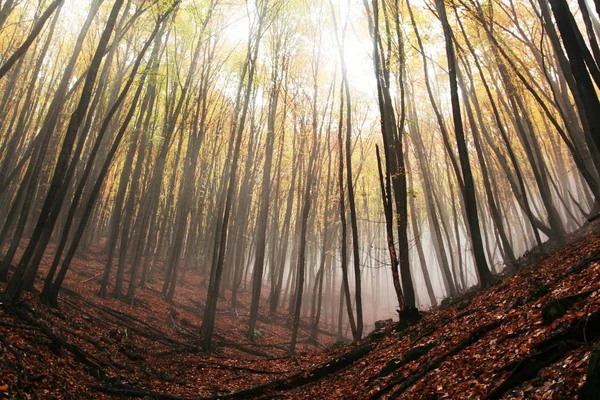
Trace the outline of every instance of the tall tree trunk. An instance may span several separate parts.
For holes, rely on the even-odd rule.
[[[274,148],[276,121],[279,99],[280,90],[282,81],[279,69],[284,67],[279,64],[279,52],[281,48],[281,37],[276,39],[274,57],[274,64],[272,68],[270,101],[268,113],[265,157],[260,195],[260,206],[257,223],[256,234],[256,250],[252,280],[252,296],[250,308],[250,315],[247,335],[250,340],[254,340],[256,320],[258,313],[262,284],[266,247],[266,233],[268,222],[270,199],[271,201],[271,171]]]
[[[436,0],[437,9],[444,33],[449,74],[451,94],[451,99],[456,139],[464,184],[462,189],[465,202],[467,217],[467,221],[470,227],[471,240],[473,247],[473,253],[481,287],[488,287],[492,282],[492,277],[485,257],[479,222],[474,183],[469,160],[468,151],[464,135],[458,90],[456,65],[456,61],[452,39],[452,32],[446,14],[446,9],[443,0]]]
[[[211,347],[217,303],[223,269],[231,209],[237,180],[237,173],[242,139],[245,126],[246,118],[253,86],[259,46],[262,35],[262,31],[267,9],[267,4],[263,4],[258,17],[254,48],[249,45],[247,56],[249,67],[245,96],[237,125],[237,131],[233,138],[235,142],[232,156],[226,195],[223,207],[218,207],[224,211],[218,213],[217,231],[215,242],[208,292],[201,330],[203,347],[208,351]]]
[[[6,301],[13,302],[18,299],[25,284],[25,280],[31,277],[35,277],[39,264],[30,262],[35,250],[39,252],[41,248],[45,248],[57,218],[66,190],[60,190],[70,181],[71,177],[65,176],[66,174],[77,133],[88,109],[93,89],[103,56],[117,19],[123,0],[116,0],[111,10],[110,14],[91,62],[79,102],[77,107],[71,116],[48,191],[35,229],[16,270],[3,295]]]

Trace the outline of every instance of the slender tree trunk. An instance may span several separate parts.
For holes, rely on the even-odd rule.
[[[492,277],[485,257],[481,235],[474,185],[465,138],[464,136],[457,81],[456,61],[452,39],[452,32],[446,16],[446,9],[443,0],[436,0],[436,5],[444,33],[446,45],[446,52],[448,64],[451,94],[451,98],[456,139],[464,184],[463,191],[467,216],[467,221],[470,227],[471,239],[476,268],[478,273],[480,283],[482,287],[488,287],[492,282]]]
[[[102,58],[115,25],[123,0],[116,0],[111,11],[88,71],[78,106],[71,116],[54,172],[36,227],[28,245],[20,261],[14,276],[9,283],[3,295],[6,301],[11,302],[17,301],[27,281],[33,281],[32,277],[35,277],[39,264],[37,263],[29,264],[35,251],[39,252],[45,248],[57,218],[66,190],[61,190],[63,186],[67,184],[71,177],[65,176],[76,136],[86,114]]]
[[[19,48],[17,48],[13,54],[0,67],[0,81],[11,68],[27,51],[42,30],[50,16],[62,6],[64,0],[56,0],[50,4],[34,25],[29,35]],[[0,27],[3,23],[5,18],[0,17]],[[2,10],[8,5],[6,3]]]
[[[263,25],[267,10],[267,4],[263,4],[262,10],[260,12],[254,46],[254,49],[249,49],[247,57],[250,64],[246,89],[245,97],[237,126],[237,131],[233,139],[235,142],[231,163],[231,169],[229,173],[229,179],[227,191],[224,201],[223,212],[218,214],[218,218],[221,219],[218,223],[212,266],[207,298],[203,319],[201,331],[202,335],[202,342],[205,349],[210,351],[214,327],[214,322],[216,314],[216,309],[222,274],[227,242],[228,227],[230,219],[230,215],[236,184],[237,186],[237,172],[241,145],[250,98],[252,90],[260,41],[262,34]]]

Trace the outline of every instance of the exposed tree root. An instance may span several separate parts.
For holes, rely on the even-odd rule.
[[[370,344],[368,345],[359,347],[341,355],[333,360],[323,364],[320,366],[306,371],[302,371],[291,376],[280,379],[261,385],[246,389],[226,395],[209,397],[205,400],[230,399],[241,399],[250,398],[262,395],[270,391],[283,391],[291,389],[311,383],[333,374],[351,365],[368,354],[372,350],[374,346]]]
[[[22,320],[35,327],[45,335],[52,341],[52,345],[59,351],[63,348],[70,352],[73,355],[75,360],[85,365],[89,368],[92,375],[101,378],[107,375],[102,365],[103,363],[87,353],[78,346],[69,342],[59,335],[55,333],[48,326],[41,322],[37,316],[33,317],[30,316],[25,312],[17,307],[6,307],[8,311],[17,316]],[[32,312],[31,308],[29,311]]]
[[[274,358],[273,355],[257,349],[252,348],[242,344],[234,342],[222,336],[215,333],[213,336],[219,340],[218,346],[234,348],[248,354],[269,359]],[[200,332],[200,327],[193,325],[188,320],[182,321],[182,327],[176,322],[174,317],[170,315],[171,322],[177,331],[183,336],[195,342],[200,340],[199,336],[194,334],[193,332]],[[266,345],[262,347],[272,347],[285,351],[288,350],[276,345]],[[191,327],[194,331],[190,330]]]
[[[600,392],[600,345],[596,345],[592,352],[590,359],[586,376],[586,380],[584,385],[580,393],[580,400],[592,400],[597,397]]]
[[[378,374],[370,378],[368,382],[367,381],[367,386],[372,386],[373,383],[379,379],[390,375],[396,371],[412,361],[417,360],[428,353],[430,349],[436,346],[435,344],[431,344],[427,345],[414,347],[404,353],[401,359],[397,358],[391,360],[382,368]]]
[[[183,342],[177,341],[155,327],[133,316],[93,302],[73,291],[66,288],[62,290],[69,295],[83,302],[90,307],[98,310],[108,316],[119,321],[120,326],[124,326],[132,332],[148,339],[173,348],[185,348],[192,352],[198,352],[198,347]]]
[[[289,373],[289,371],[280,371],[282,372],[277,371],[261,370],[247,367],[231,365],[216,362],[212,361],[203,361],[196,366],[199,368],[205,366],[213,366],[220,369],[248,372],[254,374],[278,375]]]
[[[592,263],[595,262],[600,261],[600,253],[597,253],[593,255],[575,265],[568,270],[567,275],[579,272],[584,269]]]
[[[29,377],[29,373],[27,367],[26,368],[21,352],[13,344],[13,343],[9,341],[7,337],[0,333],[0,341],[4,346],[14,357],[19,367],[19,379],[23,379],[27,380]]]
[[[368,344],[352,350],[318,367],[304,371],[260,385],[238,391],[232,393],[215,395],[201,398],[186,398],[174,396],[128,387],[116,386],[118,387],[107,387],[93,386],[91,389],[104,393],[116,396],[146,398],[160,400],[208,400],[231,399],[247,399],[264,395],[270,392],[285,391],[314,382],[331,375],[349,366],[365,356],[374,348],[374,345]]]
[[[574,349],[580,346],[582,342],[590,341],[600,336],[600,310],[583,319],[570,326],[559,330],[555,332],[548,338],[535,346],[536,352],[510,365],[515,365],[508,377],[501,383],[491,391],[487,397],[489,399],[498,399],[509,390],[535,377],[540,370],[545,367],[551,365],[563,357],[567,351]]]
[[[112,396],[141,398],[155,400],[194,400],[194,398],[190,398],[174,396],[135,388],[133,387],[116,387],[94,386],[90,386],[91,389],[102,393],[111,395]]]
[[[562,358],[569,348],[566,343],[561,342],[541,352],[530,355],[516,363],[516,365],[508,377],[487,396],[488,399],[499,399],[508,390],[517,386],[522,383],[535,377],[540,369],[544,367],[552,364]]]
[[[494,321],[494,322],[484,325],[475,330],[475,331],[449,351],[437,358],[421,370],[407,378],[401,377],[394,379],[371,395],[370,399],[378,399],[380,398],[398,385],[400,385],[390,396],[390,398],[396,398],[405,391],[425,376],[429,372],[437,368],[447,359],[457,354],[470,345],[476,342],[486,334],[501,325],[501,321]]]
[[[272,359],[273,355],[260,350],[251,348],[238,343],[233,342],[223,337],[219,337],[219,341],[218,345],[224,347],[231,347],[251,355],[262,357],[268,359]],[[218,337],[218,334],[213,336]]]

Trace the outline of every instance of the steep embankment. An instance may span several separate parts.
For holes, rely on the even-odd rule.
[[[477,398],[553,398],[574,399],[584,380],[590,352],[600,337],[600,236],[597,224],[584,228],[572,236],[567,245],[488,290],[470,293],[450,305],[426,314],[420,323],[400,331],[396,323],[353,346],[370,350],[350,367],[316,383],[285,391],[285,395],[294,398],[317,398],[327,396],[338,398]]]
[[[101,256],[78,261],[67,285],[70,289],[61,295],[59,310],[47,309],[31,296],[17,306],[1,305],[0,313],[0,398],[106,398],[125,396],[171,399],[182,398],[250,398],[254,397],[307,398],[574,398],[583,382],[591,349],[600,341],[600,234],[596,224],[585,227],[570,238],[567,245],[487,290],[469,293],[449,305],[425,314],[419,323],[403,329],[396,324],[388,326],[357,343],[325,351],[308,344],[308,333],[304,331],[298,357],[287,357],[285,345],[290,333],[282,316],[259,324],[264,336],[252,344],[244,338],[248,299],[243,297],[237,313],[230,311],[225,300],[220,306],[215,353],[210,356],[203,354],[198,346],[199,317],[205,290],[198,278],[190,277],[171,306],[160,299],[160,281],[151,289],[141,292],[138,306],[130,306],[113,299],[101,300],[94,295],[97,286],[95,281],[102,268]],[[322,342],[331,345],[335,338],[321,333]]]

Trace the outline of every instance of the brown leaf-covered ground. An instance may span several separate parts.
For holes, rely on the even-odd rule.
[[[219,304],[214,353],[206,356],[200,349],[198,333],[206,289],[200,277],[188,274],[185,285],[178,288],[173,305],[166,303],[160,293],[162,282],[158,281],[138,292],[136,305],[132,306],[111,298],[100,299],[95,295],[103,263],[100,245],[75,261],[56,310],[39,304],[36,294],[27,294],[20,305],[0,305],[0,398],[80,399],[125,396],[172,399],[177,398],[336,398],[343,399],[376,398],[420,398],[475,399],[489,397],[520,399],[574,399],[584,380],[590,351],[599,341],[596,316],[600,310],[600,232],[597,223],[586,226],[571,236],[567,245],[484,291],[473,291],[436,310],[424,313],[421,321],[409,327],[390,325],[352,345],[333,348],[334,335],[319,334],[320,347],[308,344],[308,330],[301,331],[297,356],[289,357],[286,352],[290,330],[283,315],[258,324],[264,335],[251,344],[245,337],[249,298],[247,293],[242,294],[237,312],[231,312],[227,298]],[[564,315],[547,325],[542,318],[542,307],[550,301],[577,295]],[[512,377],[524,375],[519,370],[547,355],[554,357],[536,366],[524,382],[511,382]],[[554,339],[567,331],[572,335]]]

